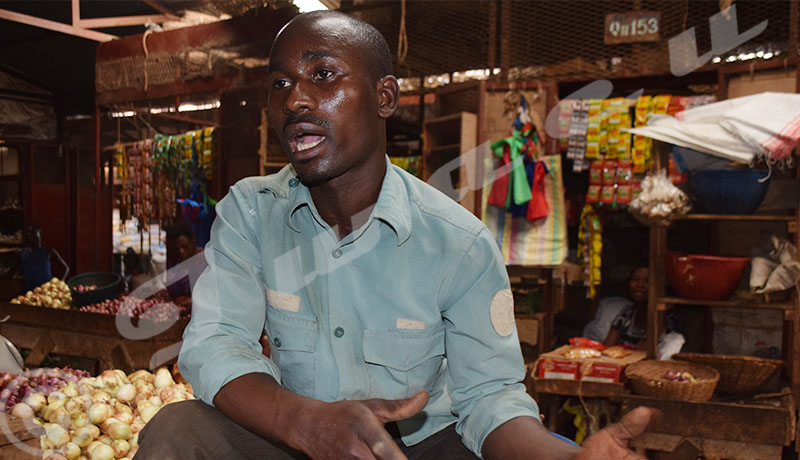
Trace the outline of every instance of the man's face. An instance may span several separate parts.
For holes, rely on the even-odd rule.
[[[647,301],[649,294],[649,269],[644,267],[638,267],[633,272],[629,281],[629,287],[631,300],[638,302],[642,302]]]
[[[328,18],[296,21],[285,28],[277,39],[270,57],[268,119],[300,179],[308,186],[321,184],[348,173],[353,178],[359,177],[357,172],[368,164],[365,160],[376,154],[382,155],[385,132],[379,113],[380,83],[370,77],[370,64],[367,52],[347,39],[348,23],[339,19]]]
[[[192,257],[197,251],[196,243],[194,238],[189,238],[184,235],[181,235],[168,241],[167,246],[167,261],[169,268]]]
[[[41,231],[37,229],[32,229],[30,228],[25,230],[24,237],[25,243],[29,246],[37,248],[41,246]]]

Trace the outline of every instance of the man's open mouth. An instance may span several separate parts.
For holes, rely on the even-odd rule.
[[[303,134],[295,136],[289,140],[289,145],[293,153],[301,152],[315,147],[324,141],[326,137],[321,135]]]

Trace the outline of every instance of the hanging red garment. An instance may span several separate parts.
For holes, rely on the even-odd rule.
[[[503,145],[503,153],[498,166],[495,170],[495,175],[488,199],[488,204],[500,207],[504,209],[507,207],[507,202],[510,178],[509,170],[511,161],[509,144]]]
[[[547,217],[549,209],[545,194],[544,183],[545,176],[548,172],[544,162],[538,161],[535,166],[532,190],[531,189],[532,197],[528,205],[526,220],[531,221]]]

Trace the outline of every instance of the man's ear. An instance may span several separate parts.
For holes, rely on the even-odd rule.
[[[397,78],[391,75],[383,76],[378,82],[377,85],[379,100],[379,116],[385,119],[390,117],[395,111],[398,105],[400,92]]]

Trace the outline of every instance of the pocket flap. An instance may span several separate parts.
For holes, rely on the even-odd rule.
[[[293,351],[314,352],[317,338],[318,326],[318,322],[300,318],[294,318],[274,309],[268,311],[266,328],[270,341],[271,346],[280,351]]]
[[[388,367],[402,371],[407,371],[436,356],[444,355],[444,330],[440,328],[432,331],[385,331],[365,330],[363,343],[365,362]]]

